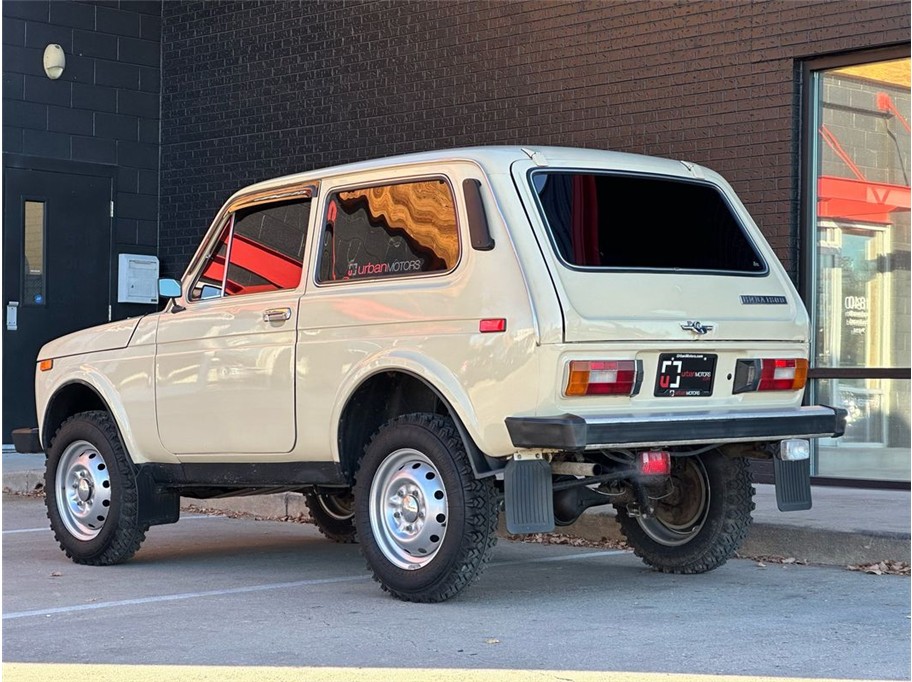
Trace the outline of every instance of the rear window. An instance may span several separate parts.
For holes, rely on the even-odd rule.
[[[563,172],[534,172],[531,179],[555,248],[568,265],[584,268],[599,268],[715,271],[760,274],[767,272],[765,264],[721,193],[711,185],[653,177]]]

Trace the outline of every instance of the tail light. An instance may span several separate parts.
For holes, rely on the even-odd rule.
[[[802,358],[792,359],[763,359],[737,360],[732,394],[760,391],[776,391],[799,390],[805,387],[808,368],[808,361]]]
[[[635,360],[613,360],[609,361],[571,361],[569,367],[569,375],[565,392],[565,396],[602,395],[635,395],[639,392],[643,374],[641,361]]]
[[[671,462],[670,453],[666,451],[641,451],[638,457],[638,468],[641,475],[666,475],[670,474],[671,468]]]

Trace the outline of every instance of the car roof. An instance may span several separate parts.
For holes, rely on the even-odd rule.
[[[483,146],[445,149],[379,158],[322,168],[274,178],[248,186],[236,193],[232,198],[254,192],[300,183],[312,182],[329,177],[385,168],[439,162],[469,161],[478,165],[487,173],[506,173],[514,162],[520,160],[530,160],[543,167],[570,167],[657,172],[669,175],[693,176],[694,164],[643,155],[588,148],[531,145],[527,146]]]

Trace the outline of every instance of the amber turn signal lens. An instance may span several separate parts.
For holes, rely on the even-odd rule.
[[[40,371],[50,371],[53,367],[53,359],[46,359],[40,361],[38,366]]]
[[[600,395],[634,395],[638,392],[642,371],[638,361],[630,360],[620,360],[616,361],[570,361],[569,366],[569,375],[565,392],[565,396]]]

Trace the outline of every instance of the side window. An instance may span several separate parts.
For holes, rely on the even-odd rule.
[[[253,207],[240,210],[231,217],[192,290],[189,300],[196,300],[296,288],[300,282],[311,202],[298,200]]]
[[[329,197],[326,219],[321,237],[321,249],[317,282],[371,279],[447,271],[455,268],[459,255],[459,243],[454,200],[449,185],[443,180],[435,179],[426,181],[401,183],[333,193]]]

